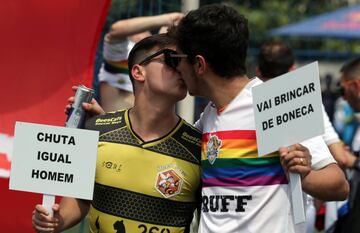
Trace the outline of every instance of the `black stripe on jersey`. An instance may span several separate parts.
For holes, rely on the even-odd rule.
[[[99,142],[106,142],[123,144],[136,146],[141,147],[141,146],[138,142],[133,136],[126,126],[123,127],[104,134],[100,135],[99,140]]]
[[[111,215],[146,223],[166,226],[181,227],[185,227],[191,220],[193,216],[193,212],[196,207],[196,202],[182,202],[156,197],[152,197],[147,195],[116,188],[95,183],[92,205],[97,210]]]
[[[183,146],[189,151],[190,151],[196,160],[200,165],[201,157],[201,143],[202,133],[192,126],[190,125],[186,122],[184,122],[184,123],[179,130],[172,135],[172,136],[177,142]]]
[[[199,156],[201,152],[201,148],[188,148],[181,144],[172,137],[160,143],[153,146],[146,148],[157,153],[159,153],[190,162],[194,164],[199,165],[201,161],[197,159]],[[196,154],[197,156],[194,155]]]

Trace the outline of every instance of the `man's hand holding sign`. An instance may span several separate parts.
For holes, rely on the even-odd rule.
[[[287,173],[291,172],[300,174],[300,175],[302,179],[304,178],[310,173],[311,169],[311,156],[308,149],[300,144],[294,144],[294,145],[286,147],[281,147],[279,150],[280,156],[280,160],[283,167]]]
[[[289,177],[292,196],[292,205],[294,212],[294,223],[300,223],[305,221],[305,215],[301,183],[301,179],[306,179],[306,177],[311,171],[311,155],[308,149],[303,145],[295,143],[320,135],[324,132],[321,104],[322,104],[318,68],[317,63],[315,62],[304,67],[271,80],[263,84],[253,88],[253,99],[255,115],[257,143],[260,156],[279,150],[281,163]]]

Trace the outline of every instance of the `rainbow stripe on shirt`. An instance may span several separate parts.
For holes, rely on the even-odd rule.
[[[111,73],[117,73],[128,74],[128,60],[113,61],[105,60],[104,62],[105,70],[106,70]]]
[[[281,166],[278,152],[271,153],[262,157],[258,157],[255,130],[232,130],[230,131],[220,131],[212,133],[204,133],[202,137],[202,179],[204,187],[211,187],[216,186],[220,187],[239,186],[260,186],[284,184],[288,183],[286,176]]]

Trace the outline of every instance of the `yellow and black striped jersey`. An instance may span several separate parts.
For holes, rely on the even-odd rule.
[[[172,233],[185,232],[192,218],[194,210],[197,206],[198,197],[197,193],[200,185],[200,167],[201,133],[183,120],[181,118],[176,126],[166,135],[156,140],[145,142],[132,130],[131,123],[129,119],[128,110],[123,110],[97,116],[87,121],[86,128],[100,131],[94,193],[89,213],[90,225],[90,232],[97,233],[108,233],[112,232],[129,233],[145,232],[160,233]]]

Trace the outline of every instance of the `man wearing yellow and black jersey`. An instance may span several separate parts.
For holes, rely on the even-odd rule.
[[[149,141],[145,141],[133,130],[128,109],[98,116],[87,122],[86,128],[99,131],[100,135],[94,194],[89,213],[90,226],[91,232],[113,232],[115,228],[119,232],[183,232],[191,221],[193,212],[196,206],[195,190],[199,189],[200,172],[199,168],[200,138],[200,133],[183,120],[179,119],[175,126],[165,136]]]
[[[136,44],[130,53],[128,61],[130,74],[134,89],[135,101],[133,108],[100,115],[88,120],[86,124],[87,129],[98,130],[100,134],[93,201],[90,202],[73,198],[63,197],[60,204],[53,205],[54,217],[50,217],[42,205],[37,205],[33,214],[32,221],[34,229],[38,232],[60,232],[76,224],[89,212],[89,230],[93,233],[106,233],[110,232],[131,233],[143,232],[162,233],[177,233],[188,232],[193,213],[197,204],[200,185],[200,167],[201,133],[188,124],[175,113],[175,104],[186,96],[187,89],[176,68],[181,58],[187,56],[176,52],[174,40],[163,34],[158,34],[144,39]]]

